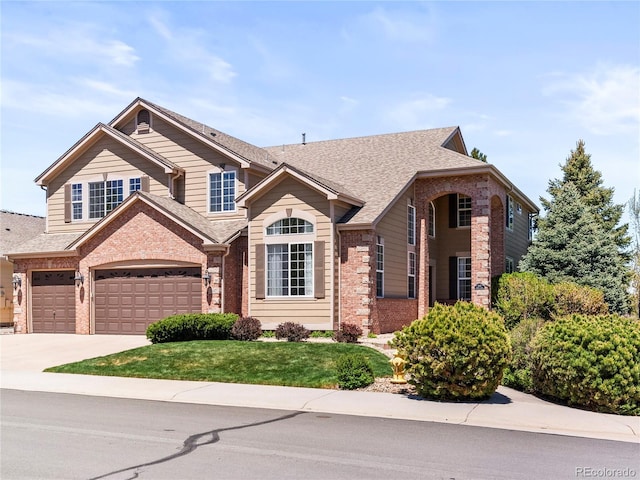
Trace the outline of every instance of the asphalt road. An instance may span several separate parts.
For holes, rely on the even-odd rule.
[[[640,445],[628,443],[434,423],[338,415],[158,402],[101,397],[1,390],[1,479],[303,479],[517,479],[640,478]]]

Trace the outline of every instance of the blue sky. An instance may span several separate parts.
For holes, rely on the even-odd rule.
[[[605,186],[616,187],[616,203],[625,203],[640,184],[640,2],[45,2],[1,2],[1,153],[0,208],[23,213],[45,215],[45,194],[32,181],[98,122],[109,122],[137,95],[261,147],[300,142],[302,131],[310,141],[460,125],[468,149],[477,148],[534,201],[545,195],[549,179],[562,177],[560,168],[578,139],[584,139],[595,168],[603,173]]]

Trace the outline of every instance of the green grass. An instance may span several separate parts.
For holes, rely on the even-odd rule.
[[[344,354],[361,353],[371,361],[376,377],[390,376],[392,372],[388,358],[376,350],[360,345],[336,343],[247,342],[233,341],[193,341],[155,344],[106,356],[49,368],[47,372],[164,379],[293,386],[319,388],[334,388],[337,383],[335,365],[338,357]]]

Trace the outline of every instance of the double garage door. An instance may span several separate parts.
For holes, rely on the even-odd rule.
[[[95,275],[95,334],[144,334],[149,324],[168,316],[181,313],[200,312],[202,308],[202,284],[199,268],[159,268],[155,269],[96,270]]]
[[[201,312],[202,290],[200,268],[156,268],[145,269],[96,270],[95,275],[94,291],[95,307],[95,334],[144,334],[149,324],[170,315],[180,313]],[[75,298],[78,289],[74,284],[74,271],[48,271],[46,272],[34,272],[32,278],[32,325],[34,333],[75,333]]]

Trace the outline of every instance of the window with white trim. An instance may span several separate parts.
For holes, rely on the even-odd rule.
[[[435,230],[436,232],[435,225],[435,207],[433,203],[434,202],[429,202],[428,211],[428,235],[433,238],[436,235]]]
[[[467,227],[471,226],[472,208],[472,198],[465,195],[458,194],[458,227]]]
[[[416,226],[415,217],[416,219],[415,211],[415,207],[412,205],[407,205],[407,240],[409,245],[416,245]]]
[[[236,171],[223,171],[225,172],[209,173],[209,212],[215,213],[224,212],[234,212],[236,209],[235,197],[236,197]]]
[[[376,245],[376,297],[384,297],[384,240],[381,236],[377,236]]]
[[[506,207],[505,226],[509,231],[513,231],[514,221],[514,202],[513,198],[509,195],[507,195],[506,200]]]
[[[471,301],[471,257],[457,257],[458,275],[458,299],[466,300]]]
[[[513,273],[515,269],[514,268],[514,259],[510,257],[506,257],[505,262],[505,272],[508,273]]]
[[[266,278],[267,282],[266,297],[302,296],[309,297],[313,296],[314,291],[313,286],[314,267],[313,258],[313,242],[305,242],[270,243],[266,245]],[[313,226],[309,221],[293,217],[279,220],[266,227],[266,237],[282,235],[301,235],[313,233]]]
[[[98,182],[88,182],[88,188],[89,219],[95,219],[104,217],[120,204],[123,200],[123,179],[117,180],[110,180]]]
[[[408,252],[408,298],[416,298],[416,253],[412,252]]]
[[[81,183],[71,184],[71,194],[72,216],[72,220],[81,220],[83,215],[83,209],[82,194],[83,186]]]
[[[142,179],[139,177],[135,178],[130,178],[129,181],[129,194],[135,193],[134,192],[142,189]]]
[[[535,228],[535,214],[531,213],[528,216],[528,240],[531,241],[533,240]]]

